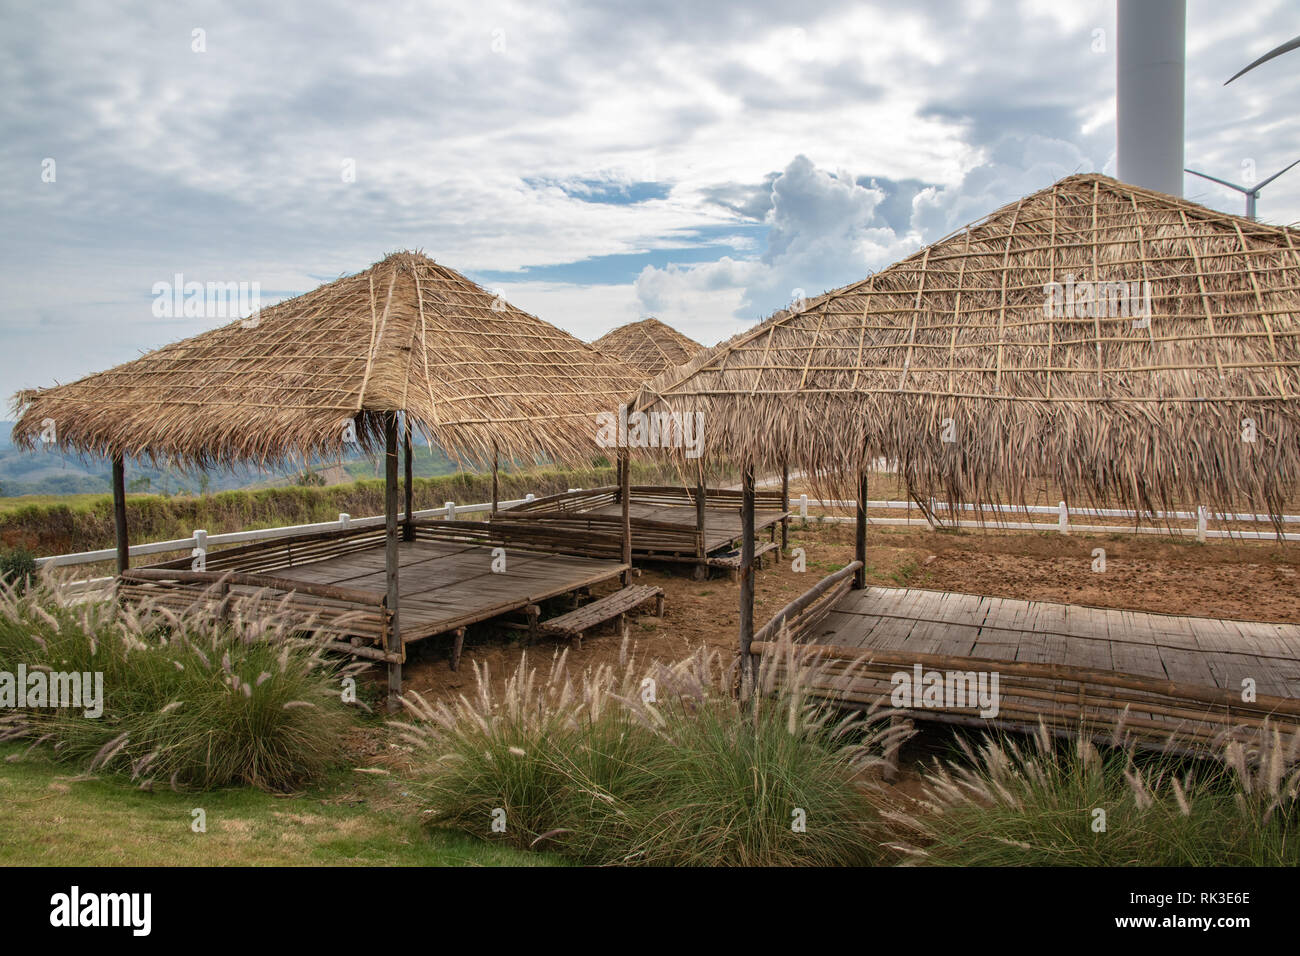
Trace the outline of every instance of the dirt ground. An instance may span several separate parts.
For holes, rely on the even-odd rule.
[[[1300,624],[1300,546],[1265,542],[1237,543],[1112,534],[1062,536],[1054,533],[940,532],[910,528],[872,528],[868,543],[868,583],[891,587],[910,587],[1176,614]],[[738,585],[725,576],[694,582],[689,568],[662,565],[644,568],[637,583],[660,585],[667,595],[663,621],[654,618],[651,605],[630,617],[628,631],[639,661],[681,659],[703,644],[729,654],[735,649],[738,618]],[[438,639],[409,648],[404,684],[431,699],[473,690],[473,661],[485,662],[496,676],[514,671],[524,650],[516,632],[482,627],[469,631],[459,672],[449,671],[446,642]],[[790,546],[805,549],[807,570],[796,574],[788,556],[774,566],[770,560],[758,574],[755,620],[758,627],[821,578],[852,560],[852,525],[811,525],[791,526]],[[588,633],[581,649],[570,650],[570,664],[575,670],[618,661],[621,641],[612,624]],[[542,664],[564,645],[544,641],[529,648],[530,656]],[[1092,571],[1096,548],[1105,549],[1106,571]]]

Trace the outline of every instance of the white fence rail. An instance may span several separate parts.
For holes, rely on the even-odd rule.
[[[1050,515],[1056,517],[1055,528],[1061,535],[1075,531],[1089,533],[1120,533],[1195,536],[1200,542],[1212,538],[1300,541],[1300,533],[1233,529],[1208,529],[1209,521],[1273,525],[1273,517],[1262,513],[1216,512],[1200,507],[1195,511],[1159,511],[1146,516],[1130,510],[1083,507],[1071,509],[1062,501],[1056,506],[1014,506],[995,504],[959,504],[955,510],[961,513],[993,513],[992,521],[956,519],[944,522],[945,527],[1046,531],[1054,528],[1050,521],[1007,521],[1004,516]],[[804,521],[810,519],[809,509],[856,510],[856,501],[810,499],[806,494],[790,500],[792,507]],[[884,518],[868,515],[868,523],[885,526],[934,526],[929,518]],[[887,509],[910,510],[916,504],[905,500],[868,500],[868,509]],[[1072,517],[1095,518],[1125,518],[1132,524],[1071,524]],[[936,517],[951,511],[948,504],[931,499],[928,507]],[[812,515],[814,519],[831,522],[852,522],[856,518]],[[1300,515],[1282,515],[1279,520],[1284,524],[1300,524]],[[1196,528],[1175,527],[1174,522],[1196,522]],[[1151,521],[1151,526],[1139,526],[1139,517]]]

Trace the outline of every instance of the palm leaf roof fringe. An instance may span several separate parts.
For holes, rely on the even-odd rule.
[[[123,454],[199,466],[277,462],[341,452],[351,420],[359,444],[372,451],[382,448],[382,413],[403,410],[413,427],[456,458],[490,463],[495,445],[503,458],[581,461],[597,456],[595,413],[618,409],[644,377],[563,331],[505,302],[460,274],[416,252],[398,252],[362,271],[260,311],[256,322],[235,322],[153,351],[133,361],[65,385],[18,393],[14,441],[32,448],[52,418],[59,447],[97,455]]]
[[[614,329],[592,342],[593,347],[624,362],[649,376],[656,375],[668,368],[681,365],[701,350],[703,346],[656,318],[651,317],[640,321],[626,324]]]
[[[1020,200],[863,280],[782,312],[645,384],[638,399],[639,409],[703,413],[705,454],[834,476],[833,487],[846,492],[859,468],[876,457],[896,459],[910,490],[953,503],[976,500],[1027,502],[1026,492],[1053,482],[1067,500],[1115,501],[1146,511],[1200,502],[1217,507],[1247,501],[1278,515],[1300,472],[1300,231],[1261,224],[1097,175],[1076,175]],[[1150,288],[1149,316],[1143,298],[1124,309],[1119,286],[1101,290],[1105,309],[1088,304],[1094,283],[1120,283],[1137,297]]]

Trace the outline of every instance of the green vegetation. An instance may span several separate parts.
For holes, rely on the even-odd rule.
[[[28,549],[20,547],[0,552],[0,585],[10,586],[21,592],[26,590],[30,582],[35,579],[37,568],[35,557]]]
[[[0,747],[0,865],[161,866],[337,865],[412,866],[534,866],[564,863],[556,856],[492,845],[456,832],[425,827],[420,821],[420,808],[404,789],[405,781],[394,775],[340,770],[327,775],[318,786],[287,798],[248,788],[215,790],[201,794],[174,792],[165,786],[143,791],[118,778],[69,774],[42,749],[31,751],[12,743]],[[195,832],[195,809],[202,810],[205,832]]]
[[[425,746],[427,757],[415,776],[429,803],[431,824],[450,824],[471,834],[518,847],[543,846],[587,864],[706,865],[863,865],[881,859],[882,827],[866,792],[854,782],[880,741],[867,726],[809,702],[797,685],[738,704],[717,686],[718,658],[701,654],[672,667],[654,665],[642,674],[630,661],[617,676],[607,667],[575,677],[560,654],[544,679],[524,660],[497,696],[485,671],[478,672],[478,693],[453,702],[415,702],[416,721],[408,727],[408,739]]]
[[[895,584],[901,587],[908,587],[919,568],[919,563],[914,559],[909,558],[901,563],[897,568],[890,572],[889,577]]]
[[[958,759],[937,763],[927,774],[924,798],[930,812],[909,817],[898,814],[899,844],[907,846],[917,863],[954,866],[1300,866],[1300,770],[1296,763],[1297,738],[1274,737],[1252,752],[1233,743],[1217,759],[1179,760],[1114,747],[1101,752],[1084,739],[1062,744],[1042,732],[1031,742],[988,738],[975,747],[964,742]]]
[[[127,519],[133,544],[187,537],[198,527],[210,534],[336,520],[340,512],[360,516],[383,513],[383,482],[374,479],[330,486],[302,485],[220,492],[207,496],[128,495]],[[0,543],[6,546],[24,546],[40,556],[113,547],[114,539],[111,496],[78,496],[69,501],[46,497],[29,504],[26,499],[0,499]],[[607,466],[588,469],[534,469],[500,475],[501,500],[562,492],[571,487],[595,487],[614,482],[614,470]],[[491,500],[491,475],[482,473],[462,472],[441,477],[415,479],[413,496],[416,510],[440,507],[448,500],[469,503]],[[663,476],[658,469],[634,465],[635,480],[656,480]]]
[[[8,673],[50,671],[79,675],[80,697],[73,706],[56,708],[52,699],[11,711],[0,723],[3,737],[28,739],[49,747],[56,758],[82,769],[124,774],[136,781],[206,789],[239,783],[284,792],[318,777],[341,760],[343,736],[353,723],[353,709],[343,702],[340,681],[352,673],[326,658],[319,646],[294,637],[278,616],[234,606],[229,626],[202,612],[163,623],[155,616],[143,620],[110,604],[65,604],[43,585],[20,595],[9,589],[0,594],[0,670]]]

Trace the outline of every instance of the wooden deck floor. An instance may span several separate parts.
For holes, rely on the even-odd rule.
[[[727,549],[741,534],[741,521],[739,509],[706,507],[705,524],[705,536],[706,552],[711,553]],[[656,503],[637,502],[634,497],[629,506],[629,516],[680,525],[690,529],[696,528],[696,511],[693,505],[676,506]],[[755,510],[755,532],[761,532],[780,522],[785,512],[766,510]],[[614,503],[593,508],[587,513],[616,517],[621,517],[621,504]]]
[[[1240,693],[1244,677],[1255,680],[1258,694],[1300,699],[1300,626],[1206,619],[912,589],[871,588],[849,592],[808,636],[808,642],[855,648],[901,651],[1003,661],[1057,664],[1111,671]]]
[[[492,547],[450,542],[417,541],[399,543],[400,632],[404,643],[443,633],[617,577],[626,566],[612,561],[576,556],[538,553],[506,549],[506,571],[500,574],[492,572]],[[274,577],[292,581],[340,586],[381,595],[385,592],[384,549],[379,547],[277,570]]]

